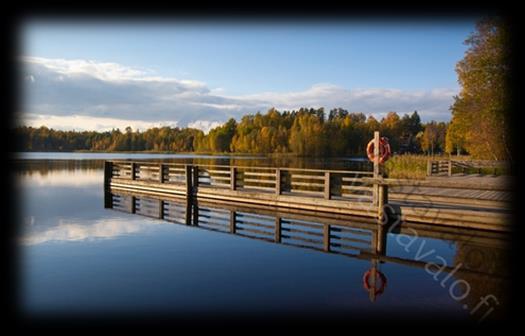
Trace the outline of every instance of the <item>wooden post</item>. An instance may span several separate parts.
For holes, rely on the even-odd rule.
[[[134,180],[136,179],[136,175],[135,172],[136,168],[136,164],[137,163],[133,162],[131,164],[131,179]]]
[[[196,195],[197,195],[199,183],[199,167],[197,166],[193,166],[193,175],[192,182],[193,194]]]
[[[387,232],[388,230],[383,226],[379,226],[377,231],[376,232],[377,237],[376,240],[375,253],[381,255],[385,255],[386,253],[386,240]]]
[[[230,233],[236,234],[236,211],[231,211],[230,214]]]
[[[377,178],[379,175],[379,154],[380,136],[379,131],[375,131],[374,134],[374,168],[373,175],[374,173],[374,178]]]
[[[448,163],[448,175],[449,177],[452,176],[452,160],[449,160]]]
[[[324,251],[330,251],[330,227],[331,229],[330,225],[326,224],[325,224],[323,228],[323,243]]]
[[[161,164],[159,164],[159,181],[160,183],[164,183],[164,166],[161,162]]]
[[[282,173],[281,169],[277,168],[276,171],[276,180],[275,185],[276,191],[276,195],[280,195],[281,193],[281,185]]]
[[[189,204],[191,205],[189,215],[190,221],[187,222],[190,223],[191,221],[191,208],[193,211],[193,226],[198,226],[199,224],[199,210],[198,206],[196,202],[190,202]]]
[[[185,166],[186,188],[186,195],[188,201],[192,196],[192,167],[191,165],[187,165]]]
[[[113,197],[110,191],[110,185],[113,173],[113,163],[110,161],[105,161],[104,164],[104,207],[107,208],[113,208]]]
[[[104,164],[104,189],[109,189],[109,186],[112,178],[113,170],[113,165],[111,161],[105,161]]]
[[[374,147],[373,178],[378,180],[379,176],[379,148],[380,138],[379,131],[375,131],[374,134]],[[378,188],[379,184],[375,183],[373,189],[373,203],[376,207],[378,204],[378,192],[379,192]]]
[[[330,181],[331,177],[330,172],[325,172],[324,183],[324,198],[329,200],[331,198],[331,194],[330,185],[331,187]]]
[[[427,160],[427,176],[431,176],[432,174],[433,165],[432,160],[428,159],[430,160]]]
[[[369,294],[369,299],[371,302],[375,302],[376,298],[375,288],[376,288],[377,268],[377,260],[373,259],[371,263],[372,265],[371,270],[370,268],[369,287],[370,285]]]
[[[130,211],[130,213],[134,214],[136,211],[136,200],[135,196],[131,196]]]
[[[231,167],[230,172],[230,182],[231,190],[236,190],[236,182],[237,168],[235,167]]]
[[[164,202],[163,200],[159,200],[159,209],[158,207],[159,217],[157,218],[162,219],[164,218]]]
[[[275,242],[280,243],[281,241],[281,217],[277,216],[276,215],[275,224]]]
[[[109,188],[105,188],[104,191],[104,208],[108,208],[109,209],[113,208],[113,196],[110,191]]]
[[[386,221],[381,220],[383,219],[384,213],[385,207],[384,209],[385,204],[388,204],[388,186],[386,185],[379,185],[378,188],[378,218],[381,224],[386,224]]]

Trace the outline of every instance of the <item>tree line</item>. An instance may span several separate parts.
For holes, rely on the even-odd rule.
[[[351,113],[341,108],[331,109],[327,115],[323,108],[303,108],[296,110],[280,112],[273,107],[264,114],[259,113],[243,116],[239,122],[232,118],[222,125],[210,130],[208,134],[198,129],[171,127],[152,128],[142,132],[128,127],[123,132],[118,129],[103,132],[89,131],[66,131],[50,129],[44,126],[37,128],[25,126],[16,128],[14,133],[17,151],[73,151],[77,150],[96,151],[144,151],[238,153],[290,153],[302,156],[333,156],[364,155],[367,143],[373,136],[374,131],[379,130],[382,136],[388,137],[394,151],[399,153],[442,152],[445,148],[445,135],[448,123],[433,121],[423,125],[417,112],[400,116],[395,112],[390,112],[380,120],[362,113]]]
[[[127,127],[123,132],[118,129],[105,132],[80,132],[55,130],[47,128],[19,127],[14,130],[15,151],[68,151],[79,150],[102,151],[155,151],[188,152],[279,153],[291,153],[304,156],[331,156],[364,155],[367,142],[372,138],[373,132],[377,130],[389,139],[395,153],[429,153],[469,154],[475,159],[512,160],[509,130],[511,124],[509,113],[510,90],[508,84],[510,73],[510,54],[508,46],[509,29],[499,18],[492,17],[478,21],[475,31],[464,41],[469,47],[463,59],[457,63],[456,70],[461,90],[451,106],[452,118],[449,123],[431,121],[423,125],[417,112],[400,116],[395,112],[389,112],[381,121],[361,113],[351,113],[341,108],[332,109],[326,114],[324,108],[302,108],[298,110],[280,112],[273,108],[263,114],[259,113],[244,116],[238,123],[234,118],[206,134],[201,130],[189,128],[152,128],[142,132]]]

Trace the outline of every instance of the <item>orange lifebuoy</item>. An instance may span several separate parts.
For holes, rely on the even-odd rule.
[[[376,287],[373,289],[376,295],[382,294],[383,293],[386,286],[387,282],[386,276],[381,272],[377,269],[375,273],[376,275],[376,280],[379,278],[381,281],[381,286],[378,288]],[[369,279],[371,274],[371,270],[369,270],[364,274],[363,279],[363,283],[364,287],[368,292],[370,289]]]
[[[388,160],[391,155],[391,150],[390,145],[387,138],[385,137],[381,137],[379,143],[379,163],[381,164]],[[374,155],[374,141],[373,139],[367,144],[367,148],[366,150],[369,160],[373,162],[375,158]]]

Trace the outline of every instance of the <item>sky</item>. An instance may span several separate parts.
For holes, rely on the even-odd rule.
[[[475,28],[475,17],[454,20],[412,21],[351,20],[331,22],[255,22],[165,21],[161,22],[61,21],[29,21],[22,25],[20,32],[21,46],[18,57],[22,70],[22,97],[19,107],[19,123],[37,127],[44,125],[57,129],[92,130],[100,131],[129,126],[141,130],[156,126],[196,127],[207,131],[232,117],[238,120],[245,114],[263,113],[273,106],[279,110],[290,110],[302,107],[324,107],[326,111],[338,107],[380,118],[392,110],[401,115],[417,110],[423,121],[449,121],[452,98],[460,91],[454,66],[463,57],[467,47],[463,42]]]

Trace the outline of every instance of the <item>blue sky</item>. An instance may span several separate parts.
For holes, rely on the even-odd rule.
[[[183,126],[190,124],[204,129],[233,116],[238,119],[244,113],[264,112],[269,107],[290,108],[305,106],[341,107],[379,117],[392,110],[401,114],[419,110],[424,120],[449,120],[448,106],[459,89],[454,65],[463,57],[466,47],[462,42],[474,30],[475,22],[473,18],[460,20],[404,21],[317,22],[309,24],[294,22],[287,24],[281,22],[233,23],[191,22],[177,23],[108,23],[102,22],[80,23],[32,21],[23,26],[21,55],[25,65],[25,90],[27,98],[22,109],[31,124],[46,122],[58,128],[72,128],[72,118],[99,118],[136,122],[144,126],[155,122]],[[125,112],[123,97],[132,85],[134,90],[140,81],[149,93],[135,104],[141,111]],[[61,101],[59,85],[54,93],[49,92],[56,83],[77,88],[65,103]],[[160,92],[157,98],[151,86],[155,80]],[[116,77],[105,76],[116,69]],[[161,106],[167,99],[175,104]],[[104,94],[93,94],[92,90],[102,90]],[[103,122],[93,128],[104,128]],[[109,95],[114,88],[116,96]],[[79,100],[77,106],[71,97]],[[46,83],[45,89],[37,85]],[[89,68],[81,62],[89,62]]]

